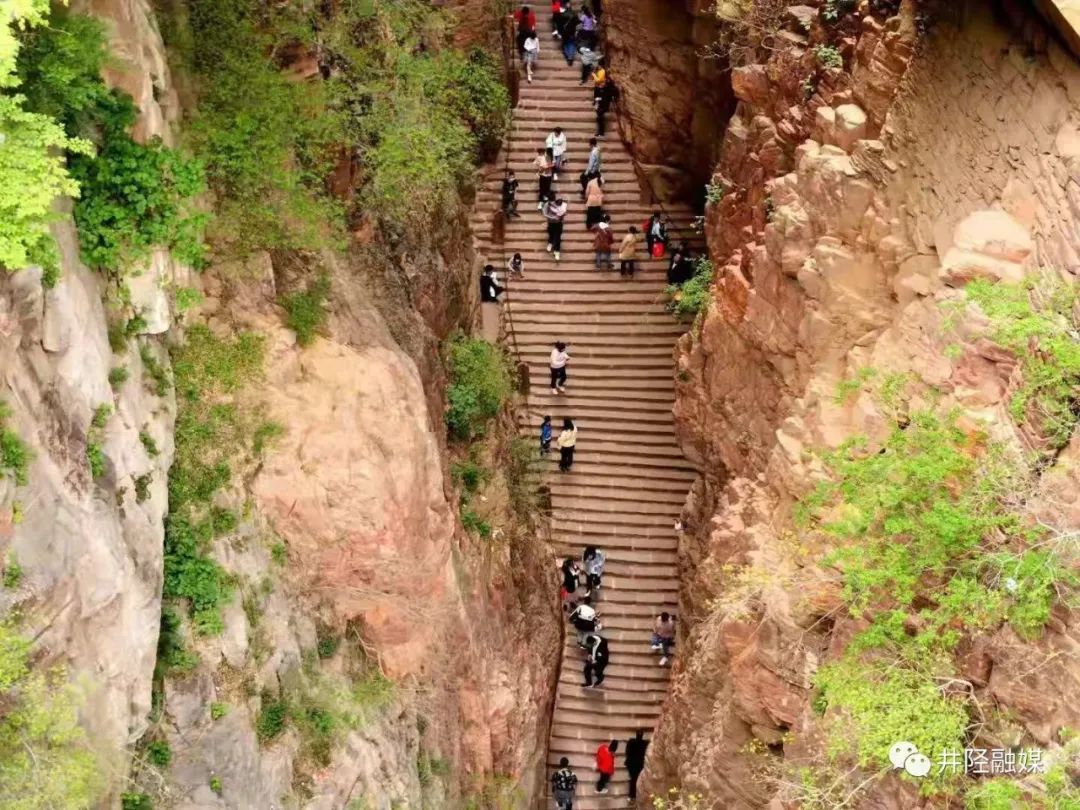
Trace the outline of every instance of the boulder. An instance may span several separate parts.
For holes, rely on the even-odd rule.
[[[835,109],[835,143],[846,151],[851,153],[856,142],[865,138],[867,134],[867,117],[865,113],[857,104],[842,104]]]
[[[961,286],[976,278],[983,278],[1002,283],[1017,284],[1024,279],[1024,262],[1031,255],[1034,245],[1029,231],[1009,214],[1001,210],[984,210],[973,213],[959,223],[954,230],[952,245],[943,256],[940,276],[945,283],[955,286]]]

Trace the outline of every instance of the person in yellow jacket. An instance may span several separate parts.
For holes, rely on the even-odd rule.
[[[619,245],[620,275],[624,277],[632,277],[636,268],[637,251],[640,241],[638,234],[638,229],[631,225]]]
[[[557,442],[560,452],[560,462],[559,467],[561,471],[566,472],[571,469],[573,462],[574,450],[576,445],[577,433],[577,429],[572,419],[568,417],[564,419],[563,428],[558,437]]]

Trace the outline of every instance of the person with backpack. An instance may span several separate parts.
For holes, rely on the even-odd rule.
[[[568,617],[570,622],[578,633],[578,645],[584,647],[586,635],[594,633],[600,628],[596,611],[591,604],[591,598],[586,596],[582,602],[575,607]]]
[[[563,428],[558,437],[557,444],[560,450],[560,462],[559,469],[563,472],[569,472],[572,468],[577,436],[577,428],[572,420],[568,417],[564,419]]]
[[[651,650],[661,652],[661,658],[658,666],[664,666],[668,663],[671,650],[675,643],[676,627],[676,617],[664,611],[655,619],[651,643]]]
[[[585,84],[603,57],[602,54],[595,50],[591,46],[583,44],[580,49],[579,56],[581,63],[581,71],[580,86]]]
[[[636,269],[637,252],[640,242],[637,228],[633,226],[629,226],[627,234],[623,238],[620,244],[619,252],[620,266],[620,275],[623,277],[632,278]]]
[[[552,793],[558,810],[573,810],[573,802],[578,780],[570,766],[569,759],[563,756],[559,763],[559,768],[551,777]]]
[[[596,768],[599,774],[595,792],[602,795],[608,793],[608,785],[615,771],[615,754],[618,750],[619,743],[615,739],[598,747],[596,755]]]
[[[513,170],[508,170],[502,182],[501,190],[502,206],[504,215],[507,219],[511,219],[515,217],[520,217],[518,210],[517,192],[519,185],[518,181]]]
[[[613,269],[611,254],[614,242],[614,233],[610,226],[610,215],[603,214],[600,221],[591,228],[594,235],[594,260],[596,269]]]
[[[568,203],[561,197],[553,201],[549,200],[544,204],[541,209],[547,223],[547,252],[552,252],[556,262],[560,261],[561,253],[561,243],[565,218],[568,211]]]
[[[565,392],[567,373],[566,367],[570,359],[565,342],[558,341],[554,345],[550,357],[549,368],[551,376],[551,386],[552,394],[557,395]]]
[[[585,574],[587,587],[591,595],[595,595],[599,591],[606,559],[604,552],[591,545],[584,549],[582,557],[582,564]]]
[[[540,147],[537,151],[537,155],[533,162],[538,179],[538,199],[537,210],[542,210],[545,203],[551,200],[554,166],[554,158],[551,150]]]
[[[585,640],[586,660],[584,671],[584,688],[600,688],[604,678],[604,671],[609,661],[609,648],[608,641],[597,633],[586,634]]]
[[[654,251],[654,246],[660,244],[662,248],[666,247],[668,237],[661,213],[660,211],[655,211],[645,225],[645,236],[648,252],[650,257],[657,257],[657,252]],[[663,251],[662,249],[659,254],[662,255]]]
[[[526,73],[528,83],[532,83],[535,66],[537,65],[540,46],[540,41],[537,33],[534,29],[533,31],[528,32],[523,42],[522,52]]]
[[[485,303],[497,303],[504,288],[498,284],[497,276],[493,265],[489,264],[483,268],[480,280],[480,291],[481,301]]]
[[[634,738],[627,741],[624,761],[629,777],[629,802],[633,803],[637,797],[637,781],[644,769],[646,752],[649,743],[644,738],[644,731],[638,728]]]
[[[555,126],[547,137],[545,145],[551,152],[554,160],[554,180],[558,182],[558,172],[562,169],[565,162],[565,156],[567,149],[567,139],[564,131],[561,127]]]
[[[550,453],[552,437],[552,424],[550,415],[545,415],[540,430],[540,452],[541,456],[546,456]]]

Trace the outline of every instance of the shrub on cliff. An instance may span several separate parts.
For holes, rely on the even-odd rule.
[[[0,622],[0,776],[0,804],[11,810],[37,810],[45,808],[75,810],[96,805],[103,788],[101,764],[90,746],[84,731],[78,724],[79,694],[62,669],[43,670],[32,668],[31,643],[9,623]]]
[[[130,97],[106,86],[100,74],[108,58],[104,27],[99,21],[56,8],[47,25],[27,33],[18,61],[18,76],[26,93],[28,110],[60,120],[70,138],[84,138],[96,145],[94,150],[83,149],[81,139],[67,154],[71,175],[80,188],[74,211],[84,260],[90,266],[114,271],[144,257],[155,247],[169,248],[181,261],[198,266],[202,260],[202,230],[206,217],[194,211],[193,201],[204,189],[201,165],[154,140],[144,145],[136,142],[127,134],[137,115]]]
[[[979,307],[991,321],[990,338],[1014,354],[1021,364],[1023,383],[1010,395],[1009,412],[1018,423],[1030,421],[1058,448],[1068,442],[1080,417],[1080,321],[1077,315],[1080,287],[1049,275],[1022,285],[995,284],[982,279],[974,280],[964,288],[967,298]]]
[[[699,257],[695,262],[694,275],[682,285],[668,285],[665,292],[669,299],[667,306],[669,312],[682,320],[692,320],[701,312],[707,309],[711,300],[711,288],[714,271],[712,262],[704,257]]]
[[[235,465],[247,459],[261,424],[254,407],[243,398],[244,389],[262,375],[264,345],[261,337],[246,333],[230,339],[219,338],[205,324],[190,327],[184,343],[173,348],[172,354],[178,409],[175,431],[176,454],[169,476],[169,513],[166,520],[163,596],[185,600],[191,608],[194,626],[200,633],[215,633],[221,630],[221,606],[231,597],[233,585],[226,571],[209,556],[209,547],[215,537],[235,529],[236,515],[214,506],[214,497],[231,483]]]
[[[52,207],[57,196],[78,194],[78,184],[68,175],[63,153],[88,153],[93,148],[86,140],[70,137],[61,124],[51,115],[34,111],[27,107],[23,79],[17,72],[17,59],[22,42],[17,33],[40,28],[46,23],[49,11],[48,0],[30,0],[7,10],[0,24],[0,130],[5,138],[0,154],[0,267],[15,271],[34,263],[44,266],[44,283],[55,282],[59,260],[47,225],[55,218]]]
[[[448,408],[446,414],[446,421],[452,437],[464,441],[483,434],[485,423],[497,415],[513,391],[513,380],[506,358],[498,347],[481,339],[458,335],[449,342],[447,353],[447,360],[451,381],[447,389]]]

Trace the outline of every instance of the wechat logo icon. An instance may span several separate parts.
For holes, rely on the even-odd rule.
[[[932,764],[928,757],[920,753],[913,743],[905,741],[901,741],[894,744],[889,751],[889,760],[895,769],[902,769],[910,775],[917,778],[922,778],[929,774]]]

